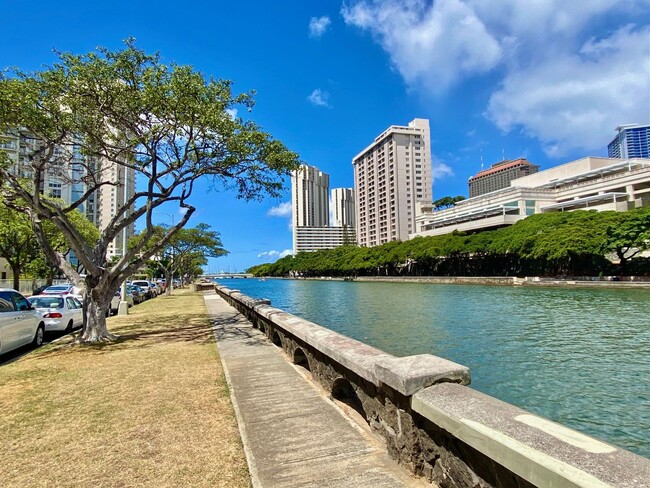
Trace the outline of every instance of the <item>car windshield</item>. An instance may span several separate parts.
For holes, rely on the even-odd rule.
[[[32,297],[28,299],[34,308],[63,308],[63,299],[56,297],[43,297],[37,296],[39,297]]]

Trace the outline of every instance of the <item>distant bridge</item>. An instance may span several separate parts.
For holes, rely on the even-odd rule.
[[[212,279],[219,279],[242,278],[253,278],[255,275],[248,273],[218,273],[214,274],[208,274],[202,275],[202,277]]]

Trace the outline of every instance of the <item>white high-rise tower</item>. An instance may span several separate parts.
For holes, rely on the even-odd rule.
[[[293,244],[294,253],[298,252],[297,239],[298,227],[329,227],[329,175],[320,171],[315,166],[301,165],[298,170],[294,171],[291,176],[292,188],[292,204]]]
[[[373,142],[353,158],[357,233],[357,241],[360,246],[374,246],[397,240],[407,241],[410,233],[416,231],[415,218],[415,202],[420,201],[432,201],[432,177],[429,120],[416,118],[406,126],[391,126],[375,138]]]

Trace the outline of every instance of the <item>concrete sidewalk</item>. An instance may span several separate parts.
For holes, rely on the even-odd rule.
[[[324,391],[301,375],[280,349],[274,345],[246,319],[214,292],[206,292],[205,297],[206,307],[212,319],[216,339],[238,421],[254,487],[380,487],[431,486],[413,478],[388,457],[381,443],[349,418],[326,396]]]

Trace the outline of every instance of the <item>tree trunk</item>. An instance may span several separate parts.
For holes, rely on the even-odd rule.
[[[167,297],[172,295],[173,285],[173,281],[172,277],[173,275],[169,270],[165,269],[164,271],[166,283],[165,293]]]
[[[110,305],[110,300],[103,297],[96,299],[91,299],[95,293],[87,293],[85,300],[85,324],[78,342],[85,343],[110,342],[116,340],[117,336],[107,331],[106,316],[106,312]]]
[[[13,288],[18,291],[20,291],[20,267],[18,266],[14,266],[12,263],[11,266],[13,277]]]

